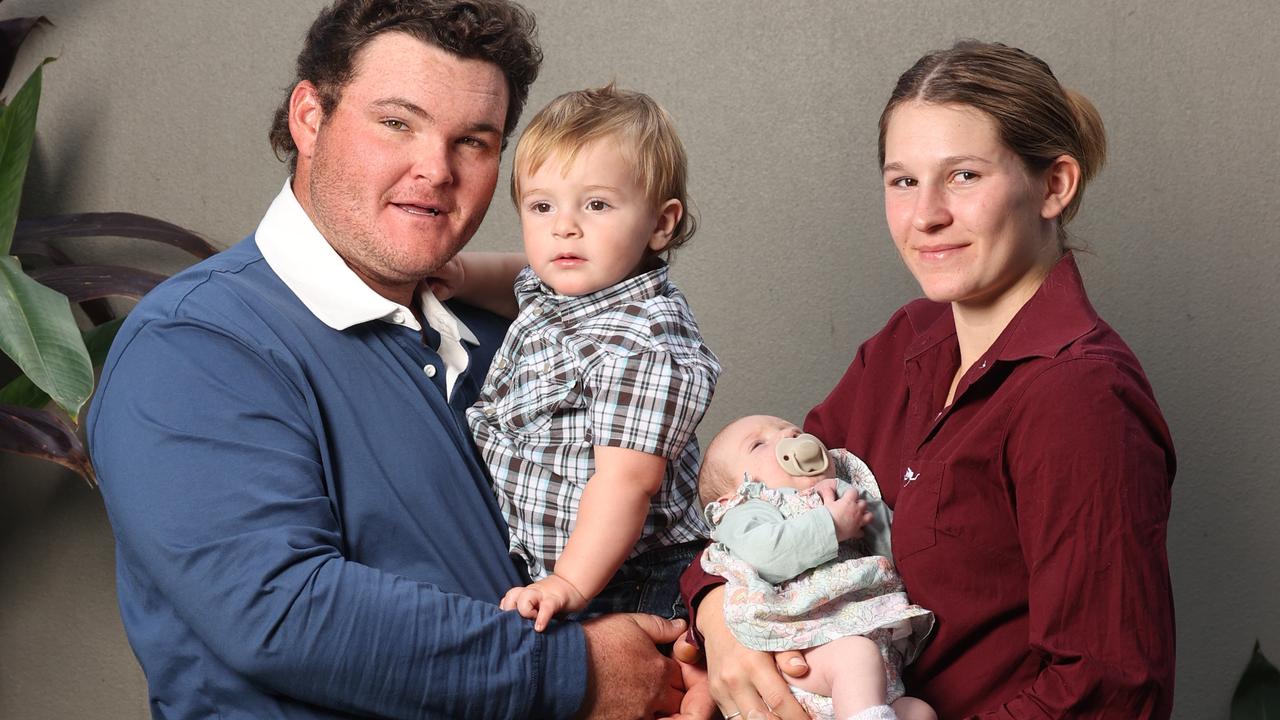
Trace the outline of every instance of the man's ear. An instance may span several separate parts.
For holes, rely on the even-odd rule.
[[[1044,191],[1041,212],[1042,219],[1048,220],[1059,218],[1080,189],[1081,170],[1078,160],[1068,155],[1062,155],[1055,159],[1043,173],[1044,182],[1042,186]]]
[[[654,230],[648,243],[648,248],[655,253],[663,251],[670,244],[675,227],[683,215],[683,205],[678,199],[669,199],[658,209],[657,218]]]
[[[291,94],[289,104],[289,128],[300,158],[309,160],[313,152],[324,114],[319,91],[310,81],[303,80],[296,85]]]

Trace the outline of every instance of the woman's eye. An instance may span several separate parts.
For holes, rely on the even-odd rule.
[[[899,177],[891,180],[889,184],[892,186],[901,188],[916,187],[917,182],[914,178],[906,177]]]
[[[586,206],[589,211],[599,212],[608,209],[610,206],[604,200],[589,200]]]
[[[955,173],[954,178],[959,182],[965,183],[974,181],[979,177],[977,173],[971,171],[963,170]]]

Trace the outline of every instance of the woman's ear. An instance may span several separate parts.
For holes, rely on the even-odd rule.
[[[659,208],[654,230],[648,243],[648,248],[655,253],[662,252],[670,244],[675,227],[683,215],[683,205],[678,199],[669,199]]]
[[[1055,159],[1043,173],[1044,182],[1042,186],[1044,190],[1041,212],[1042,219],[1048,220],[1057,219],[1068,206],[1079,190],[1081,170],[1078,160],[1069,155],[1062,155]]]
[[[300,161],[309,161],[315,146],[316,140],[324,113],[318,89],[309,81],[303,80],[296,85],[290,97],[288,118],[290,132],[297,150]]]

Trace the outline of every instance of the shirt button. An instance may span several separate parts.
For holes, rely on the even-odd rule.
[[[437,368],[433,365],[428,364],[424,366],[423,370],[428,378],[434,378],[437,373]]]
[[[987,367],[987,363],[985,360],[980,363],[979,368],[980,369],[984,369]]]
[[[500,370],[507,368],[508,362],[505,357],[498,357],[493,364]]]
[[[495,407],[491,405],[484,407],[483,411],[486,417],[492,418],[497,415],[497,411]]]

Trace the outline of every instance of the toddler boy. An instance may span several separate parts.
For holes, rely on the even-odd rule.
[[[697,501],[698,448],[693,432],[709,405],[721,366],[703,341],[685,298],[668,279],[667,257],[693,235],[694,221],[686,212],[686,156],[669,115],[648,96],[609,87],[562,94],[534,117],[516,147],[512,185],[529,266],[515,280],[518,314],[492,364],[478,403],[467,411],[467,420],[490,470],[497,498],[510,530],[510,551],[526,564],[532,584],[510,590],[500,604],[533,620],[540,631],[556,613],[640,611],[671,617],[683,614],[677,587],[679,574],[697,553],[707,532]]]

